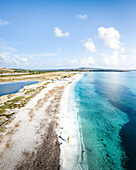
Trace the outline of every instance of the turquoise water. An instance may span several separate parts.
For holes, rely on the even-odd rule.
[[[77,112],[79,123],[79,128],[83,143],[83,148],[81,154],[84,158],[82,159],[87,166],[91,170],[107,170],[111,169],[115,170],[120,169],[136,169],[136,72],[124,72],[126,73],[118,72],[114,73],[96,72],[91,72],[89,73],[84,73],[83,77],[77,82],[74,88],[75,92],[75,96],[74,101],[78,110],[78,114]]]
[[[25,86],[28,85],[35,84],[39,82],[37,81],[27,81],[23,82],[15,82],[1,83],[0,86],[0,96],[9,94],[16,93]]]

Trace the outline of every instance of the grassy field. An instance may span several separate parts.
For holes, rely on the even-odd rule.
[[[0,82],[15,81],[21,81],[25,80],[23,81],[30,80],[35,80],[39,81],[48,80],[54,79],[59,77],[70,76],[71,76],[71,74],[67,72],[43,72],[45,73],[41,72],[36,73],[38,72],[35,73],[34,75],[34,73],[25,75],[24,74],[20,75],[3,75],[5,76],[1,75],[0,78]]]

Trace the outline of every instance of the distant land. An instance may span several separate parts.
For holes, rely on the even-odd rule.
[[[123,72],[136,71],[136,69],[131,70],[123,69],[111,69],[97,68],[82,67],[80,68],[61,69],[38,69],[32,70],[34,69],[30,70],[32,69],[28,70],[30,69],[24,69],[8,68],[0,68],[0,76],[12,75],[17,74],[38,74],[48,72],[61,71],[65,71],[65,72],[69,71],[73,71],[88,72],[97,72],[97,71],[101,72],[99,71],[104,72]]]

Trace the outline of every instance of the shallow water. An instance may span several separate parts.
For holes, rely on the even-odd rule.
[[[75,93],[75,97],[73,99],[76,105],[78,118],[79,122],[80,134],[83,141],[83,146],[82,150],[80,154],[84,154],[84,163],[88,165],[88,169],[96,170],[123,169],[136,169],[136,72],[128,72],[124,73],[120,72],[113,73],[97,72],[91,72],[89,73],[85,73],[80,81],[77,82],[74,88]]]
[[[35,84],[39,82],[37,81],[27,81],[23,82],[15,82],[1,83],[0,86],[0,96],[9,94],[16,93],[25,86],[28,85]]]

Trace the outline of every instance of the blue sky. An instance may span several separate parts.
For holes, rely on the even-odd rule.
[[[80,67],[105,68],[110,68],[127,69],[136,68],[136,2],[133,0],[55,0],[1,0],[0,3],[0,67],[35,69],[62,68],[76,68]]]

